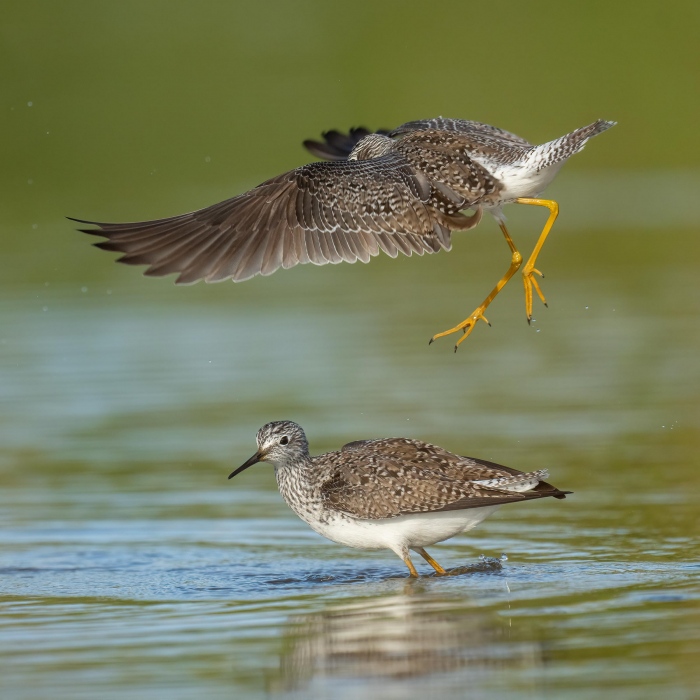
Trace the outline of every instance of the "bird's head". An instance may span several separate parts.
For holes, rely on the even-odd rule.
[[[308,444],[304,431],[298,424],[290,421],[275,421],[266,424],[259,430],[256,437],[258,449],[255,454],[236,470],[230,474],[229,479],[235,476],[249,467],[259,462],[270,462],[276,467],[282,467],[291,462],[308,459],[309,455]]]

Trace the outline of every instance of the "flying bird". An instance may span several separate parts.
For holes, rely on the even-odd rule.
[[[546,482],[547,469],[525,473],[490,462],[454,454],[438,446],[407,437],[353,441],[337,451],[311,457],[304,430],[292,421],[274,421],[260,428],[256,436],[257,452],[229,475],[229,479],[260,462],[272,463],[280,493],[292,510],[316,532],[337,543],[356,548],[373,550],[390,549],[402,559],[413,577],[418,575],[409,552],[414,550],[429,563],[439,576],[448,573],[424,548],[473,528],[502,505],[550,497],[563,499],[572,492],[562,491]]]
[[[149,266],[144,274],[157,277],[177,272],[176,284],[230,280],[237,282],[305,263],[367,262],[382,250],[391,257],[451,250],[452,232],[469,230],[478,224],[485,209],[495,217],[511,251],[510,267],[478,307],[461,323],[432,337],[430,341],[462,331],[454,351],[484,316],[485,309],[522,265],[527,323],[532,319],[533,291],[547,304],[536,277],[543,275],[534,265],[558,214],[557,202],[539,197],[567,159],[582,149],[589,139],[616,124],[602,119],[542,145],[533,145],[511,132],[479,122],[442,117],[405,123],[392,131],[370,132],[363,128],[351,129],[347,135],[333,130],[323,133],[323,141],[304,141],[307,150],[325,161],[305,165],[273,178],[244,193],[203,209],[165,219],[131,223],[107,223],[70,219],[97,227],[79,230],[106,238],[95,246],[122,254],[118,262]],[[502,207],[510,203],[547,207],[550,216],[525,264],[506,227]]]

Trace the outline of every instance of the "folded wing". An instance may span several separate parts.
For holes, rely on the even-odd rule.
[[[546,470],[525,473],[493,463],[453,454],[437,446],[404,438],[348,443],[342,450],[343,456],[322,488],[323,498],[334,508],[359,519],[380,519],[415,513],[459,510],[549,497],[564,498],[567,493],[545,482]],[[353,468],[353,456],[362,464],[362,468]]]

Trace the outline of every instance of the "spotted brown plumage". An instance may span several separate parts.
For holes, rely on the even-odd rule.
[[[351,442],[338,451],[311,457],[304,429],[290,421],[277,421],[264,425],[257,433],[258,452],[228,477],[233,477],[258,462],[266,461],[272,463],[280,492],[289,506],[317,532],[334,541],[348,546],[366,549],[389,548],[403,558],[413,575],[415,571],[408,552],[412,549],[418,552],[440,573],[445,571],[425,552],[424,547],[444,540],[475,526],[501,505],[550,497],[562,499],[570,492],[561,490],[544,481],[548,471],[544,469],[526,473],[490,462],[454,454],[438,446],[408,438],[393,438]]]
[[[239,281],[308,263],[367,262],[382,251],[391,256],[432,253],[451,249],[453,232],[476,227],[485,209],[495,216],[512,252],[511,267],[488,297],[464,322],[432,339],[461,330],[466,338],[488,305],[521,265],[522,259],[505,228],[502,206],[512,202],[547,206],[552,214],[523,270],[527,319],[531,318],[533,288],[544,302],[544,298],[534,277],[536,257],[557,215],[556,203],[537,199],[566,159],[583,148],[587,140],[614,124],[601,120],[537,147],[509,132],[480,122],[441,118],[408,122],[391,131],[370,132],[362,127],[345,134],[335,131],[325,132],[323,142],[305,141],[308,150],[326,160],[305,165],[273,178],[244,193],[204,209],[165,219],[131,223],[104,223],[73,219],[97,227],[80,230],[108,239],[96,244],[101,249],[122,253],[119,262],[147,266],[145,275],[160,276],[177,273],[176,283]]]
[[[451,248],[451,231],[471,229],[481,218],[480,209],[470,216],[459,213],[484,191],[493,190],[494,183],[480,166],[473,164],[463,152],[442,149],[434,132],[415,132],[395,141],[385,137],[388,146],[381,155],[308,164],[272,179],[243,194],[210,207],[168,219],[126,224],[115,224],[81,221],[100,227],[83,231],[105,237],[109,240],[96,244],[98,248],[124,253],[119,262],[149,266],[145,274],[155,277],[179,272],[176,282],[182,285],[204,279],[211,283],[229,278],[240,282],[258,274],[268,275],[279,269],[307,263],[367,262],[381,250],[391,256],[431,253]]]
[[[366,519],[387,518],[416,513],[449,511],[549,497],[564,498],[565,494],[542,480],[546,475],[544,470],[527,474],[499,465],[453,454],[438,446],[409,438],[390,438],[349,443],[339,451],[321,455],[330,476],[320,487],[325,501],[334,508],[354,517]],[[537,484],[531,491],[514,493],[504,488],[524,480],[536,480]],[[483,481],[499,482],[497,486],[486,486]]]

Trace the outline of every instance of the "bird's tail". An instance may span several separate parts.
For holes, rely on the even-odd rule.
[[[536,163],[543,163],[539,167],[545,167],[565,160],[582,150],[589,139],[616,125],[615,121],[598,120],[593,123],[578,129],[552,141],[536,146],[530,151],[528,159]]]

